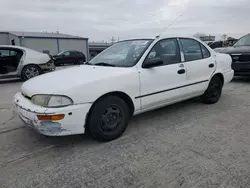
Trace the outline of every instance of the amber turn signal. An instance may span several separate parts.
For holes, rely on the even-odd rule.
[[[37,115],[38,120],[43,121],[56,121],[61,120],[66,116],[63,114],[60,114],[56,115]]]

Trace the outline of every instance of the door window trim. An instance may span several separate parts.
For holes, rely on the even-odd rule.
[[[155,92],[150,93],[138,96],[135,97],[135,99],[143,98],[146,97],[159,94],[167,92],[174,90],[183,88],[199,84],[209,82],[209,80],[203,80],[201,81],[192,83],[184,85],[177,87],[172,88],[164,90],[162,90]]]
[[[179,54],[181,58],[181,61],[179,63],[165,64],[158,66],[157,67],[167,66],[176,64],[183,63],[182,58],[180,45],[177,37],[174,37],[170,38],[165,38],[160,40],[156,42],[147,54],[141,65],[142,70],[143,69],[147,69],[143,67],[144,64],[146,60],[151,52],[151,51],[156,45],[157,44],[162,41],[167,40],[175,39],[177,43],[176,43],[179,50]]]

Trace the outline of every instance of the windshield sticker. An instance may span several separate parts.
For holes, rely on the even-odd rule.
[[[145,45],[149,42],[147,41],[135,41],[131,44],[134,45]]]

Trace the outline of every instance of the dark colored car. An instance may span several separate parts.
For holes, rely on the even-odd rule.
[[[216,41],[212,42],[208,44],[210,47],[210,48],[215,49],[215,48],[219,48],[223,47],[223,41]]]
[[[250,34],[248,34],[239,39],[232,47],[225,48],[220,51],[220,53],[224,53],[229,54],[232,58],[232,68],[235,72],[235,76],[250,76]]]
[[[53,57],[54,63],[56,66],[65,65],[65,64],[69,65],[69,64],[71,65],[76,64],[74,65],[78,64],[76,65],[84,64],[85,60],[86,62],[86,58],[85,56],[82,52],[76,51],[64,51],[54,56]]]

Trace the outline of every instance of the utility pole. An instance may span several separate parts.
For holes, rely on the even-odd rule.
[[[115,39],[112,35],[111,42],[112,43],[116,42],[115,41]]]

